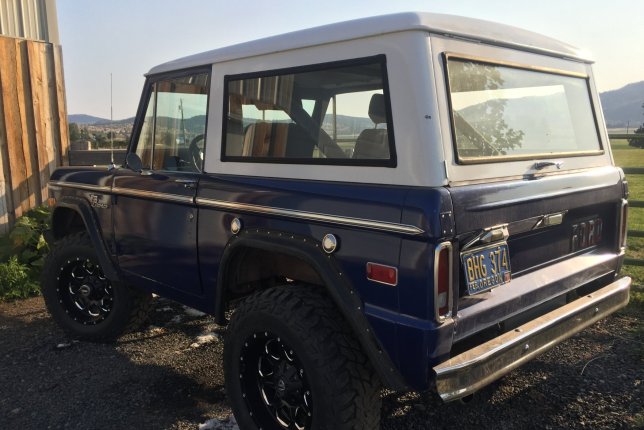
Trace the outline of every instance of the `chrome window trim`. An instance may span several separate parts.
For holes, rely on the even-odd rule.
[[[498,65],[506,67],[559,75],[587,79],[590,76],[586,73],[575,72],[568,70],[556,68],[538,66],[524,63],[489,58],[481,56],[464,54],[453,52],[444,52],[445,59],[448,60],[450,59],[465,60],[482,63],[494,66]]]
[[[212,208],[271,215],[305,220],[319,222],[383,231],[415,236],[426,232],[422,229],[415,226],[390,222],[334,215],[312,212],[287,209],[244,203],[226,201],[204,198],[196,198],[197,204]]]
[[[586,156],[595,156],[602,155],[606,152],[598,119],[597,108],[593,100],[592,89],[590,85],[590,76],[586,73],[575,72],[556,68],[544,67],[471,55],[446,51],[442,53],[444,65],[445,80],[451,132],[451,138],[456,162],[460,165],[469,165],[492,164],[502,162],[523,161],[541,158],[547,159],[556,158],[572,158]],[[469,61],[492,66],[497,66],[527,71],[581,79],[585,81],[589,99],[589,103],[593,118],[599,149],[550,153],[536,153],[524,155],[486,156],[462,157],[458,151],[455,128],[454,111],[452,107],[452,94],[449,73],[449,60]]]

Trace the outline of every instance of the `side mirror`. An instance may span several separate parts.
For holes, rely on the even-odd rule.
[[[142,161],[139,156],[135,153],[131,152],[127,154],[125,161],[126,166],[132,170],[136,172],[141,172],[142,170]]]

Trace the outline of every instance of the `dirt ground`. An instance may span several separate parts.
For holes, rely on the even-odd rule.
[[[214,418],[224,422],[231,416],[223,385],[221,327],[214,325],[211,318],[166,300],[156,299],[150,326],[139,332],[129,334],[112,344],[98,344],[70,341],[51,320],[40,297],[10,303],[0,303],[0,429],[194,429]],[[468,404],[454,403],[444,404],[433,394],[408,393],[404,395],[384,391],[382,429],[596,429],[641,428],[644,422],[644,339],[636,329],[638,317],[631,312],[624,312],[598,323],[525,366],[483,390]],[[231,428],[215,425],[211,420],[208,428]]]

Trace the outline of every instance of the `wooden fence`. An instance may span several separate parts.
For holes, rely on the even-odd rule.
[[[622,134],[610,134],[609,137],[611,140],[615,139],[644,140],[644,135]],[[622,169],[626,175],[639,175],[644,174],[644,167],[626,167]],[[644,208],[644,201],[640,200],[633,200],[629,199],[629,210]],[[626,258],[624,262],[626,265],[639,266],[644,266],[644,260],[638,259]],[[644,231],[638,230],[633,230],[629,229],[627,233],[629,237],[644,237]]]
[[[0,36],[0,235],[6,233],[17,217],[30,209],[46,202],[48,197],[47,182],[52,171],[58,166],[67,164],[69,143],[61,48],[52,44]]]
[[[115,149],[114,151],[101,149],[97,150],[74,150],[70,149],[68,153],[69,155],[69,166],[106,166],[110,164],[113,156],[114,163],[119,166],[124,164],[127,150],[121,149]]]

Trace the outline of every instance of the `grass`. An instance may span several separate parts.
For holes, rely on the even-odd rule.
[[[621,167],[644,167],[644,149],[637,148],[629,146],[627,140],[614,140],[611,143],[615,164]],[[636,174],[629,174],[627,178],[629,185],[629,200],[644,200],[644,175]],[[640,238],[630,237],[628,241],[627,258],[640,259],[644,260],[644,238]],[[631,208],[629,211],[629,230],[644,230],[644,208]],[[644,285],[644,267],[630,266],[625,266],[624,273],[634,278],[634,283],[638,286]]]

